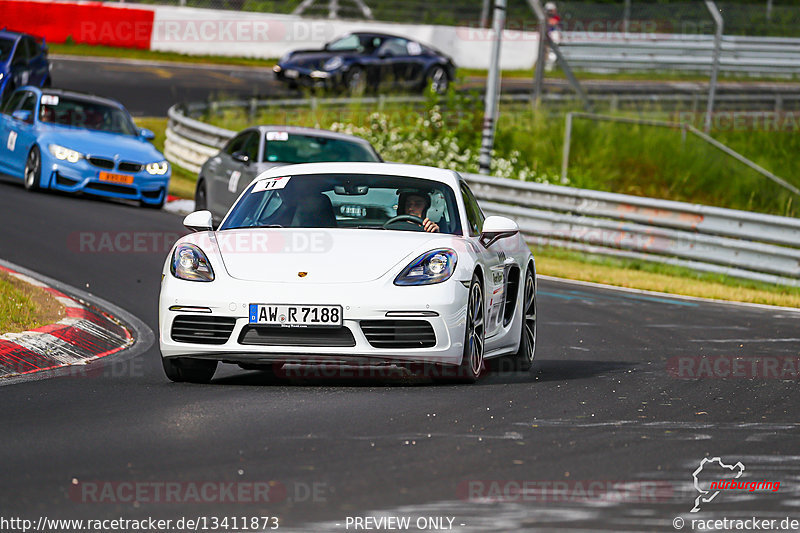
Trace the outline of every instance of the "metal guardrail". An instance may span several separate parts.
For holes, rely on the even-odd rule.
[[[711,72],[713,60],[714,35],[627,33],[562,32],[562,38],[559,46],[572,68],[586,71],[615,72],[627,70],[670,70]],[[800,74],[800,38],[722,36],[719,70],[744,74]]]
[[[506,216],[516,220],[529,242],[607,255],[647,260],[776,284],[800,286],[800,219],[755,213],[694,204],[491,177],[464,173],[486,213]],[[176,105],[169,110],[165,155],[172,163],[197,173],[206,159],[216,153],[235,132],[213,126],[185,116]]]

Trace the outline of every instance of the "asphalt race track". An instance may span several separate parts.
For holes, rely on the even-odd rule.
[[[543,280],[539,284],[539,334],[536,365],[530,374],[491,373],[475,386],[444,386],[400,376],[382,380],[353,378],[274,379],[226,366],[208,386],[169,383],[163,375],[156,346],[131,359],[121,354],[90,365],[89,371],[0,386],[3,481],[0,491],[0,516],[86,519],[278,516],[285,531],[346,531],[346,518],[385,515],[451,517],[457,531],[673,531],[673,518],[800,518],[797,371],[786,379],[764,378],[674,378],[675,358],[731,357],[797,360],[800,344],[796,313],[673,299]],[[116,203],[26,191],[16,183],[0,182],[0,257],[96,295],[130,312],[155,331],[160,270],[172,240],[183,231],[178,216]],[[162,496],[135,503],[118,494],[97,500],[99,492],[81,492],[80,487],[152,486],[178,482],[183,488],[201,483],[269,484],[272,497],[231,503],[188,498],[169,502]],[[724,491],[694,514],[692,475],[704,456],[745,465],[744,480],[781,481],[778,492]],[[83,233],[117,235],[147,234],[148,251],[100,251],[80,244]],[[488,488],[491,480],[503,485],[561,483],[557,492],[535,491],[499,503]],[[592,481],[615,487],[589,496],[582,490]]]

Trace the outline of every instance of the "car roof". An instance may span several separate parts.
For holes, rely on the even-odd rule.
[[[370,36],[386,38],[397,38],[406,40],[411,41],[415,41],[415,39],[398,35],[379,32],[369,31],[354,31],[341,35],[344,36],[349,35]]]
[[[315,174],[367,174],[419,178],[444,183],[456,190],[458,186],[459,174],[452,170],[426,166],[394,163],[350,162],[324,162],[320,163],[306,163],[282,166],[269,169],[257,176],[253,181],[265,178],[283,176],[295,176]]]
[[[79,100],[99,103],[124,109],[124,106],[116,100],[87,93],[76,91],[50,88],[40,89],[43,95],[44,94]]]
[[[269,131],[286,132],[290,134],[312,136],[356,142],[371,146],[368,141],[360,137],[354,135],[327,130],[307,127],[284,125],[260,125],[255,127],[263,134]]]

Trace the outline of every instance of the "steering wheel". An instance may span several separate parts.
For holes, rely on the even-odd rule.
[[[399,215],[391,218],[384,223],[383,226],[385,228],[397,222],[406,221],[414,222],[418,224],[422,227],[424,224],[424,220],[418,216],[410,215]]]

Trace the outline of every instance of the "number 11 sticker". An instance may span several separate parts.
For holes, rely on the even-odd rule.
[[[280,177],[266,179],[258,181],[254,186],[251,193],[263,192],[263,191],[283,189],[288,183],[291,178],[290,176],[286,176]]]

